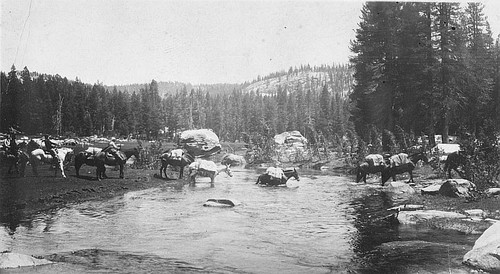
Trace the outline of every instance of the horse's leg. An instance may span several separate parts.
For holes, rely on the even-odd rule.
[[[161,163],[160,170],[159,169],[160,177],[161,179],[162,177],[162,175],[163,163]]]
[[[96,176],[98,181],[101,181],[102,177],[101,179],[102,175],[102,169],[101,165],[96,165]],[[103,166],[104,168],[104,165]]]
[[[79,169],[80,169],[82,164],[75,160],[75,166],[76,176],[79,177],[80,177],[79,173]]]
[[[362,177],[362,174],[360,169],[358,166],[356,173],[356,183],[359,183]]]
[[[37,166],[37,159],[34,158],[36,157],[32,157],[30,160],[30,161],[32,168],[33,174],[37,177],[38,177]]]
[[[61,171],[62,177],[65,178],[66,178],[66,176],[64,170],[64,166],[63,161],[59,161],[59,167]],[[55,172],[57,173],[57,168]]]
[[[412,170],[407,171],[409,172],[410,178],[410,179],[408,183],[414,183],[412,172]]]
[[[183,174],[184,166],[180,166],[179,179],[182,179],[183,178]]]
[[[123,179],[124,177],[124,164],[120,164],[120,178]]]

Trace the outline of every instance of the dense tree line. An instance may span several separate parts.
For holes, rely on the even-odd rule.
[[[351,96],[353,102],[352,117],[358,134],[369,143],[373,131],[382,132],[386,130],[393,132],[400,130],[417,134],[442,134],[444,143],[448,141],[448,135],[458,135],[462,132],[468,131],[476,135],[481,132],[492,133],[500,124],[500,49],[498,40],[494,43],[489,25],[483,13],[483,3],[468,3],[462,7],[457,3],[447,2],[443,3],[431,2],[420,3],[402,2],[368,2],[363,6],[361,20],[356,31],[356,38],[351,44],[351,49],[355,54],[351,59],[355,72],[354,77],[356,81]]]
[[[307,77],[305,81],[298,81],[291,87],[289,82],[276,90],[262,94],[259,90],[245,93],[243,86],[230,92],[213,92],[200,86],[196,89],[189,89],[187,84],[174,93],[168,93],[161,98],[157,82],[153,80],[132,93],[121,91],[116,87],[109,89],[100,84],[85,84],[78,80],[72,81],[57,75],[30,73],[28,69],[17,71],[14,66],[8,74],[1,73],[2,92],[0,129],[4,132],[12,126],[28,134],[46,133],[64,135],[86,136],[91,135],[138,136],[149,139],[161,137],[172,138],[178,132],[186,129],[203,128],[212,128],[222,140],[229,141],[243,140],[249,136],[260,136],[271,137],[284,131],[298,130],[314,143],[341,142],[344,135],[352,133],[353,126],[349,126],[349,101],[345,94],[353,84],[352,72],[347,65],[321,66],[329,76],[329,81],[323,81],[321,85],[311,83],[314,79]],[[311,70],[309,66],[302,66],[294,73]]]

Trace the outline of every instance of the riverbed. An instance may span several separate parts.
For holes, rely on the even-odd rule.
[[[155,188],[131,192],[109,199],[70,204],[63,208],[37,214],[13,229],[6,223],[0,224],[0,246],[12,252],[40,256],[57,261],[56,264],[33,268],[11,269],[5,273],[49,273],[116,272],[139,273],[177,272],[192,273],[441,273],[469,273],[469,269],[461,264],[462,256],[472,247],[478,235],[465,235],[450,231],[422,227],[398,225],[389,215],[387,208],[394,206],[394,202],[382,191],[377,182],[372,181],[367,184],[355,184],[352,178],[314,171],[300,172],[300,182],[290,178],[287,187],[263,187],[254,185],[260,170],[235,169],[232,178],[223,173],[217,177],[215,185],[211,186],[208,178],[197,179],[196,187],[181,183],[167,183]],[[237,205],[231,208],[203,207],[206,201],[213,198],[231,199]]]

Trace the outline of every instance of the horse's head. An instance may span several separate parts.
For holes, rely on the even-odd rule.
[[[136,156],[135,157],[137,161],[140,161],[140,151],[141,147],[135,147],[134,149],[133,147],[132,156]]]
[[[232,177],[233,176],[231,171],[230,169],[230,165],[228,164],[225,165],[226,169],[225,167],[224,172],[230,177]]]
[[[283,172],[287,179],[292,177],[296,179],[298,181],[300,181],[300,179],[297,171],[296,168],[292,168],[294,169],[287,169],[283,171]]]
[[[419,161],[421,160],[426,164],[430,163],[428,158],[424,152],[418,152],[420,153],[413,154],[413,155],[409,157],[411,161],[415,164]]]

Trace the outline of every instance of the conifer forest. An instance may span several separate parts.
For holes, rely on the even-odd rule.
[[[149,83],[134,85],[134,90],[120,86],[106,86],[101,83],[83,83],[78,79],[70,80],[63,76],[32,72],[26,67],[19,71],[13,64],[11,71],[1,73],[1,111],[0,130],[4,132],[13,127],[27,134],[49,133],[53,135],[72,136],[102,135],[107,136],[137,136],[145,139],[172,138],[175,133],[185,129],[210,128],[224,141],[241,141],[253,135],[269,137],[287,130],[298,130],[313,144],[320,142],[335,146],[354,140],[384,146],[392,142],[404,147],[409,137],[440,134],[446,143],[449,135],[460,135],[466,132],[476,135],[493,136],[500,127],[500,39],[492,37],[490,27],[482,11],[483,3],[458,4],[454,3],[367,2],[362,9],[355,40],[350,42],[351,56],[350,64],[335,64],[316,66],[304,64],[264,76],[243,84],[194,86],[186,83],[167,90],[161,88],[163,83],[153,80]]]

